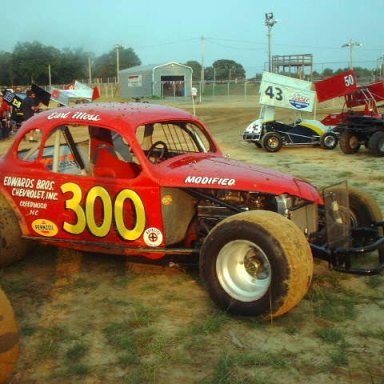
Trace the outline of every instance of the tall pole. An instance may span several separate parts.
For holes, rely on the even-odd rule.
[[[265,26],[266,24],[268,30],[267,34],[268,40],[268,71],[272,73],[272,57],[271,38],[271,34],[272,28],[278,21],[276,18],[275,20],[273,14],[274,13],[270,12],[265,14]]]
[[[200,96],[200,103],[202,100],[202,94],[204,91],[204,84],[205,80],[204,69],[204,63],[205,47],[205,43],[204,36],[201,36],[201,74],[200,89],[200,93],[199,98]]]
[[[89,86],[92,82],[92,78],[91,67],[91,58],[92,57],[88,56],[88,80]]]
[[[349,49],[349,67],[352,71],[353,67],[353,49],[354,47],[358,47],[362,46],[362,43],[354,41],[353,42],[351,38],[350,41],[342,45],[341,47],[348,47]]]
[[[49,87],[51,90],[51,84],[52,86],[51,81],[51,64],[48,64],[48,73]]]
[[[115,45],[116,51],[116,76],[117,82],[119,85],[119,80],[120,62],[120,56],[119,52],[121,48],[125,48],[122,46],[124,45],[118,44]]]

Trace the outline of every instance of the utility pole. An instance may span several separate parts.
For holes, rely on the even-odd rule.
[[[88,82],[90,86],[92,82],[91,64],[91,58],[92,57],[88,56]]]
[[[205,47],[205,41],[204,36],[201,36],[201,72],[200,91],[200,101],[201,103],[202,94],[204,90],[205,75],[204,74],[204,65]]]
[[[115,45],[116,51],[116,74],[117,84],[119,84],[119,79],[120,63],[119,52],[121,48],[125,48],[122,46],[124,45],[118,44]]]
[[[342,45],[341,47],[348,47],[350,51],[349,58],[349,66],[352,71],[353,68],[353,49],[354,47],[358,47],[362,46],[362,43],[354,41],[353,42],[351,38],[350,41]]]
[[[268,30],[267,36],[268,38],[268,71],[272,73],[272,58],[271,39],[271,34],[272,28],[278,21],[276,18],[275,20],[273,14],[274,13],[270,12],[265,14],[265,25],[267,26]]]

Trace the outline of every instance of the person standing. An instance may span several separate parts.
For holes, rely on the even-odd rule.
[[[36,111],[37,112],[39,109],[39,102],[37,98],[36,99],[36,94],[31,90],[27,90],[26,95],[21,104],[21,109],[23,113],[23,121],[25,121],[32,117]]]
[[[36,93],[31,90],[27,90],[26,95],[21,104],[21,110],[23,114],[23,122],[24,122],[31,118],[35,113],[39,111],[39,104],[40,104],[37,98],[36,97]],[[36,141],[35,136],[35,132],[36,131],[32,130],[29,137],[28,141]]]
[[[4,100],[2,91],[1,93],[0,91],[0,140],[4,140],[8,138],[10,133],[10,120],[11,108],[5,100]]]

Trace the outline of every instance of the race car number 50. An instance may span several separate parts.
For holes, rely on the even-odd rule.
[[[76,218],[75,223],[64,222],[63,229],[69,233],[74,234],[82,234],[87,226],[92,235],[99,237],[103,237],[107,235],[111,229],[113,216],[115,220],[118,233],[126,240],[137,240],[142,234],[145,227],[145,213],[143,204],[137,193],[129,189],[125,189],[119,192],[113,204],[111,198],[106,189],[100,186],[94,186],[87,192],[85,200],[85,206],[81,206],[82,194],[82,190],[77,184],[69,182],[62,185],[60,190],[64,193],[72,193],[72,197],[65,201],[65,208],[73,211]],[[136,221],[135,226],[131,229],[126,227],[124,220],[124,204],[126,200],[131,200],[135,211]],[[104,216],[102,221],[99,225],[95,219],[95,203],[96,199],[100,199]]]

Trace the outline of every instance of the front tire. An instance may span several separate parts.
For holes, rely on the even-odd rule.
[[[273,212],[260,210],[240,213],[232,216],[224,220],[211,230],[203,244],[200,255],[200,274],[207,287],[212,300],[219,306],[230,313],[245,315],[260,315],[271,318],[280,316],[287,312],[300,302],[308,290],[313,275],[313,260],[309,245],[304,235],[294,223],[282,216]]]
[[[10,205],[0,193],[0,267],[10,264],[21,259],[26,255],[30,242],[21,238],[21,232],[18,219],[15,213]]]
[[[320,137],[320,147],[324,149],[330,150],[334,149],[337,145],[338,143],[338,139],[336,135],[332,132],[327,132]]]
[[[281,148],[283,144],[283,142],[281,136],[277,133],[273,132],[267,132],[262,139],[262,147],[268,152],[278,152]]]
[[[11,305],[2,289],[0,287],[0,383],[6,383],[11,376],[16,366],[19,355],[19,331]]]
[[[345,131],[341,134],[340,139],[340,147],[343,153],[348,154],[353,154],[358,152],[360,147],[360,144],[357,136],[353,133],[348,131]]]

